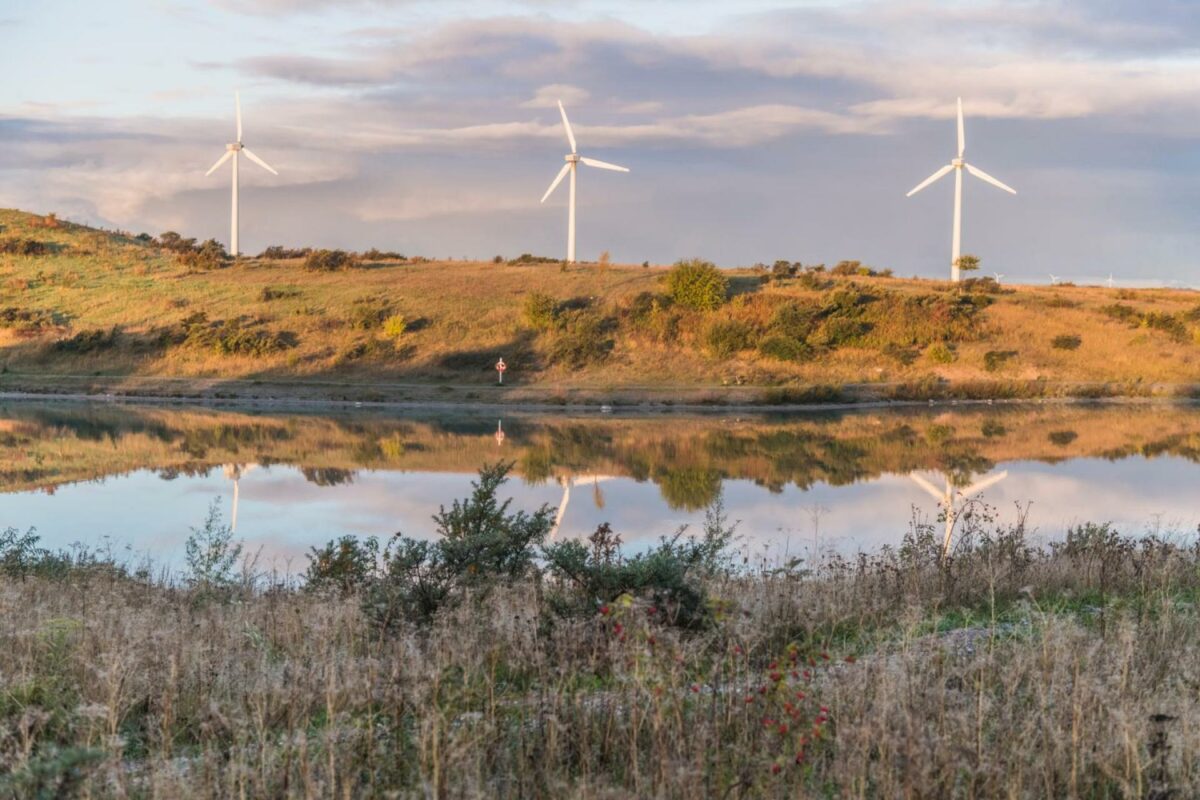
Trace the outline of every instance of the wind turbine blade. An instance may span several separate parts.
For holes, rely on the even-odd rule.
[[[278,172],[263,160],[248,149],[243,147],[242,152],[245,155],[251,160],[269,171],[273,174],[278,175]]]
[[[210,175],[223,164],[233,156],[234,151],[228,149],[223,156],[205,173],[206,176]]]
[[[961,96],[957,102],[957,120],[958,142],[958,155],[961,160],[965,152],[965,133],[963,109]]]
[[[540,202],[544,203],[546,199],[550,196],[570,171],[571,164],[567,163],[560,171],[544,195]]]
[[[954,169],[953,165],[946,165],[910,191],[906,196],[910,197],[917,193],[947,174]]]
[[[590,158],[585,157],[581,157],[581,161],[585,164],[592,167],[614,171],[627,173],[631,170],[627,168]]]
[[[935,499],[939,502],[945,502],[946,498],[946,493],[932,485],[928,480],[918,473],[911,473],[910,478]]]
[[[1018,193],[1015,190],[993,177],[967,163],[965,167],[969,173],[978,178],[1014,195]]]
[[[572,154],[577,153],[577,146],[574,134],[561,100],[559,100],[558,104],[564,125],[566,133],[571,149]]]
[[[236,131],[237,135],[236,140],[240,143],[243,137],[243,133],[242,118],[240,102],[240,92],[235,91],[236,123]]]
[[[1004,471],[974,484],[960,491],[960,494],[965,498],[983,491],[988,488],[1002,481],[1008,477],[1008,472]]]

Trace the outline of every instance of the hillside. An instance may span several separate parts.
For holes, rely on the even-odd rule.
[[[1186,290],[1113,290],[1095,287],[1007,287],[982,279],[967,289],[936,281],[808,272],[777,280],[763,270],[729,269],[729,300],[714,310],[686,309],[665,295],[666,267],[493,263],[367,259],[336,271],[309,271],[301,258],[250,258],[208,269],[203,259],[136,239],[10,210],[0,212],[0,389],[170,394],[291,395],[346,399],[563,400],[575,397],[699,402],[993,396],[1192,394],[1200,372],[1200,295]],[[495,387],[494,362],[502,355],[509,367],[503,392]]]

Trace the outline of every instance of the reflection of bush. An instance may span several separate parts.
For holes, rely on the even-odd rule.
[[[540,485],[545,483],[553,476],[554,458],[550,447],[544,446],[531,446],[522,454],[519,463],[519,471],[528,485]]]
[[[680,469],[665,469],[656,476],[662,497],[673,510],[696,511],[708,507],[720,493],[722,482],[721,474],[715,469],[689,467]]]
[[[325,487],[349,484],[353,482],[355,475],[355,471],[329,467],[301,467],[301,473],[307,481],[316,485]]]

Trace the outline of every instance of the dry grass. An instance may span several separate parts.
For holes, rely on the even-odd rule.
[[[1198,319],[1188,318],[1184,339],[1109,318],[1100,309],[1115,302],[1185,318],[1199,304],[1195,292],[1067,287],[1006,287],[970,326],[930,329],[923,315],[898,313],[906,301],[955,301],[955,290],[947,283],[878,277],[826,278],[822,289],[806,288],[798,278],[764,285],[752,270],[730,271],[734,301],[716,312],[682,312],[673,334],[663,336],[633,325],[626,312],[637,293],[662,291],[663,268],[575,266],[564,272],[555,264],[518,265],[460,262],[378,262],[346,272],[306,273],[299,262],[246,259],[227,269],[194,272],[180,266],[171,254],[144,243],[63,223],[46,229],[35,216],[0,210],[3,232],[48,243],[52,252],[38,256],[0,255],[0,305],[53,315],[59,326],[32,331],[0,330],[6,368],[30,379],[67,375],[207,377],[271,381],[450,381],[484,386],[495,380],[490,364],[502,353],[511,366],[505,382],[544,393],[573,388],[641,387],[646,388],[839,384],[907,384],[924,395],[935,392],[933,378],[960,384],[1002,381],[1021,386],[1021,394],[1047,394],[1047,384],[1110,383],[1118,393],[1148,394],[1158,384],[1192,385],[1196,377]],[[819,307],[836,291],[852,284],[878,299],[865,315],[873,330],[860,341],[819,352],[813,361],[795,364],[772,361],[750,350],[715,358],[698,337],[712,319],[737,319],[762,334],[776,308],[784,302]],[[522,319],[522,297],[534,290],[590,308],[613,321],[613,349],[599,363],[575,368],[553,362],[554,333],[532,331]],[[241,319],[254,328],[295,337],[296,346],[257,358],[223,355],[201,347],[153,347],[137,343],[199,311],[216,320]],[[49,343],[82,332],[115,327],[123,332],[125,344],[98,353],[52,353]],[[396,341],[355,324],[362,300],[376,301],[407,320],[407,331]],[[954,361],[939,364],[922,354],[929,336],[951,335]],[[997,373],[985,369],[985,353],[999,350],[1017,353]],[[1056,336],[1079,336],[1080,348],[1068,351],[1052,347]]]
[[[0,796],[25,796],[37,790],[92,797],[778,797],[1186,797],[1200,793],[1198,570],[1200,550],[1153,539],[1140,545],[1089,527],[1052,551],[1027,549],[1020,528],[987,532],[984,514],[949,561],[940,560],[933,530],[917,525],[904,548],[848,563],[830,557],[803,569],[769,565],[710,581],[710,625],[685,633],[663,620],[671,612],[640,599],[603,606],[589,619],[566,621],[549,612],[539,585],[523,585],[478,597],[426,628],[384,635],[367,624],[354,597],[318,596],[282,586],[238,590],[225,599],[130,577],[102,564],[50,576],[0,581]]]

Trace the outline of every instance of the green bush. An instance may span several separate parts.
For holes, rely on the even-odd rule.
[[[68,338],[56,341],[53,346],[54,352],[63,353],[84,354],[113,348],[117,346],[120,335],[120,330],[116,325],[108,329],[99,329],[88,331],[82,331]]]
[[[303,263],[304,269],[312,271],[338,271],[350,268],[354,262],[353,256],[345,251],[339,250],[318,249],[308,253]]]
[[[772,334],[763,339],[759,344],[758,349],[760,354],[766,357],[781,361],[792,362],[800,362],[809,360],[813,354],[813,349],[804,341],[782,334]]]
[[[552,363],[564,365],[572,369],[578,369],[602,362],[607,358],[615,344],[611,334],[611,320],[592,312],[583,311],[566,318],[551,344],[549,355]]]
[[[1073,351],[1078,349],[1081,345],[1082,341],[1081,336],[1065,334],[1056,336],[1052,341],[1052,348]]]
[[[553,297],[541,292],[533,291],[526,295],[523,305],[523,317],[526,323],[532,328],[539,331],[547,331],[556,328],[559,324],[561,303]]]
[[[634,598],[645,600],[665,622],[687,628],[701,627],[712,619],[704,582],[730,569],[729,548],[734,539],[736,526],[727,526],[719,494],[707,511],[704,527],[699,537],[685,537],[682,529],[673,536],[662,538],[657,546],[629,558],[622,555],[620,537],[614,535],[609,524],[603,524],[589,537],[587,545],[575,539],[546,545],[543,550],[548,572],[555,583],[548,597],[551,607],[562,616],[612,615],[617,611],[612,606],[629,605]]]
[[[802,341],[806,340],[815,328],[817,323],[815,309],[804,307],[796,303],[787,303],[778,307],[774,312],[767,327],[772,333]]]
[[[935,342],[927,347],[925,351],[926,358],[933,363],[940,364],[946,364],[951,363],[956,360],[956,356],[953,350],[947,344],[940,342]]]
[[[729,284],[727,277],[712,263],[696,259],[676,263],[667,274],[666,279],[668,294],[675,303],[683,307],[696,310],[713,310],[724,304],[728,296]]]
[[[363,540],[347,535],[328,543],[320,548],[312,547],[308,556],[309,564],[304,577],[306,589],[310,591],[326,591],[347,595],[362,590],[376,571],[379,555],[379,541],[375,536]]]
[[[391,631],[408,621],[424,624],[432,620],[439,610],[462,602],[470,594],[479,598],[495,585],[525,579],[535,568],[536,547],[542,543],[553,525],[553,509],[544,505],[535,513],[509,512],[510,501],[498,502],[497,494],[513,464],[499,463],[482,467],[470,498],[454,502],[449,510],[443,506],[434,518],[439,538],[431,541],[415,540],[397,534],[388,545],[377,569],[370,569],[362,552],[352,551],[345,557],[347,581],[358,580],[359,565],[368,572],[362,598],[363,611],[376,626]],[[327,550],[338,551],[339,545],[335,542],[316,552],[318,558]]]
[[[214,501],[210,507],[204,524],[199,528],[193,528],[185,543],[185,556],[188,569],[187,581],[191,586],[206,590],[227,590],[236,583],[234,569],[240,559],[243,547],[241,543],[234,541],[232,528],[222,525],[218,502]]]
[[[1010,361],[1019,354],[1015,351],[993,351],[985,352],[984,361],[984,366],[987,371],[992,372],[998,371]]]
[[[21,334],[32,334],[57,325],[54,313],[46,310],[38,309],[25,309],[11,306],[0,309],[0,328],[12,329]]]
[[[403,337],[407,329],[407,322],[403,314],[393,314],[384,320],[382,326],[382,332],[385,338],[395,341]]]
[[[373,330],[382,326],[385,320],[392,316],[391,306],[385,301],[372,298],[362,298],[355,301],[351,307],[348,321],[351,327],[357,330]]]
[[[193,248],[177,250],[177,259],[180,264],[194,270],[212,270],[221,268],[227,265],[229,257],[223,246],[215,240],[209,239],[197,248]]]
[[[0,240],[0,253],[28,256],[37,256],[46,254],[50,249],[48,245],[42,242],[32,239],[20,237],[6,237]]]
[[[292,298],[300,296],[301,292],[297,288],[291,287],[278,288],[270,287],[264,287],[259,294],[259,300],[262,302],[270,302],[275,300]]]
[[[727,358],[740,351],[752,348],[755,343],[755,335],[753,329],[747,324],[739,320],[713,320],[706,328],[704,332],[704,343],[708,350],[714,355],[721,358]]]
[[[854,345],[860,343],[861,338],[870,331],[870,326],[862,320],[838,316],[826,318],[813,336],[815,343],[830,348],[834,348],[846,345]]]

